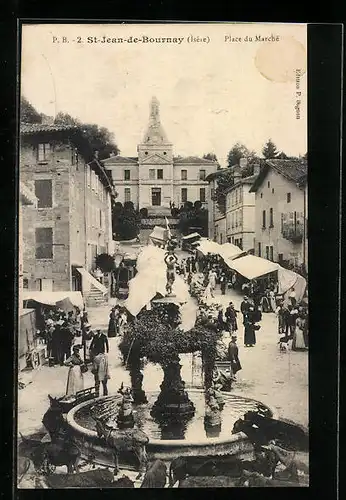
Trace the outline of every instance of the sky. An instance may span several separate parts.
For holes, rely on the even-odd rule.
[[[21,92],[38,111],[53,116],[60,111],[68,113],[86,123],[96,123],[112,131],[122,156],[137,156],[137,144],[142,141],[148,123],[150,99],[155,95],[160,103],[161,121],[169,140],[173,145],[175,155],[200,156],[208,152],[215,152],[222,166],[226,166],[227,153],[237,141],[260,154],[264,143],[271,137],[279,150],[293,156],[303,155],[307,150],[307,124],[306,25],[278,24],[209,24],[71,24],[24,25],[22,31]],[[145,41],[136,42],[100,43],[103,37],[127,40],[131,37]],[[182,39],[181,43],[158,42],[146,42],[144,37]],[[98,43],[88,43],[88,37],[96,38]],[[205,40],[192,42],[190,36]],[[268,41],[261,37],[272,37]]]

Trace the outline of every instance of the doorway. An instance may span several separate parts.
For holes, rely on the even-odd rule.
[[[53,291],[53,280],[51,279],[41,279],[40,282],[40,291],[45,291],[49,292]]]
[[[152,188],[152,206],[161,206],[161,188]]]

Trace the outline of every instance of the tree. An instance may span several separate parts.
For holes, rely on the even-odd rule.
[[[217,162],[217,157],[215,153],[210,152],[208,153],[203,155],[203,158],[206,159],[211,160]]]
[[[179,218],[178,227],[180,232],[185,235],[189,234],[191,232],[191,228],[198,228],[198,230],[201,234],[201,236],[208,236],[208,211],[203,207],[201,202],[198,200],[193,203],[188,201],[184,205],[183,209],[180,210],[179,214]]]
[[[218,209],[223,215],[226,210],[226,190],[234,184],[234,175],[232,169],[229,169],[224,172],[220,173],[217,179],[217,186],[215,191],[215,195]]]
[[[106,253],[102,253],[102,254],[97,255],[95,261],[97,267],[104,273],[108,273],[112,272],[115,268],[115,264],[114,257]]]
[[[233,146],[229,152],[227,157],[228,167],[231,167],[235,165],[239,165],[240,161],[241,158],[245,158],[247,159],[249,163],[257,159],[256,153],[255,152],[248,149],[245,145],[238,142]]]
[[[278,157],[279,153],[276,146],[272,140],[270,139],[269,139],[262,149],[262,154],[265,159],[274,159]]]
[[[108,158],[111,153],[118,154],[120,151],[114,139],[114,134],[104,127],[100,127],[96,124],[83,124],[80,120],[73,117],[67,113],[59,112],[56,116],[55,123],[60,124],[76,126],[80,127],[85,137],[89,142],[93,150],[94,151],[98,151],[100,160]]]
[[[113,233],[115,237],[121,240],[130,240],[135,238],[138,236],[140,228],[141,217],[134,208],[133,202],[125,202],[124,206],[119,202],[114,202],[112,209],[112,223]]]
[[[20,121],[26,123],[41,123],[42,120],[42,116],[27,99],[23,96],[21,96],[20,109]]]

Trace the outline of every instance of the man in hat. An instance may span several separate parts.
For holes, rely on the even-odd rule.
[[[240,307],[241,311],[243,315],[243,320],[245,319],[245,315],[249,312],[251,304],[249,300],[248,296],[245,295]]]
[[[238,330],[237,323],[237,312],[234,307],[233,302],[230,302],[228,308],[227,306],[225,314],[226,320],[226,322],[228,330],[231,334],[237,331]]]
[[[93,354],[95,356],[102,353],[102,354],[106,352],[107,354],[109,351],[109,344],[107,336],[99,329],[98,329],[95,334],[90,345],[90,350]]]
[[[108,395],[108,390],[107,385],[109,377],[110,379],[108,360],[109,345],[107,336],[98,328],[90,346],[90,350],[92,354],[93,363],[92,372],[94,376],[95,380],[95,387],[96,395],[99,396],[100,384],[102,382],[103,390],[103,395]]]
[[[237,344],[237,337],[234,333],[231,336],[231,342],[229,343],[228,350],[228,356],[229,360],[231,363],[232,375],[234,380],[236,380],[236,373],[240,370],[242,369],[238,356],[239,352]]]

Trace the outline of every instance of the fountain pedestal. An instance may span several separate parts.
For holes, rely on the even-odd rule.
[[[195,414],[195,407],[193,403],[189,398],[187,393],[185,390],[185,384],[181,377],[181,366],[179,362],[172,362],[162,366],[164,373],[164,378],[160,387],[161,391],[152,409],[151,414],[156,420],[189,420]]]

